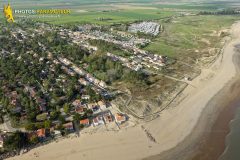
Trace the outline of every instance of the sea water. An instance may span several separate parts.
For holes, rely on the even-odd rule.
[[[240,106],[236,111],[236,113],[234,118],[230,123],[230,133],[227,135],[226,140],[226,147],[224,153],[220,156],[219,160],[240,160]]]

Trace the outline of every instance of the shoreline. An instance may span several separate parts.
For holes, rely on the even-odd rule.
[[[236,86],[240,86],[240,78],[238,78],[240,69],[240,52],[235,52],[233,56],[232,56],[236,71],[237,71],[233,79],[232,79],[215,95],[211,99],[203,110],[199,119],[192,131],[185,139],[172,149],[163,152],[157,155],[151,156],[143,160],[173,160],[171,159],[180,160],[216,160],[222,155],[225,150],[226,146],[226,138],[230,131],[230,122],[234,119],[235,115],[235,111],[240,107],[236,104],[240,104],[240,100],[239,98],[240,92]],[[227,45],[234,44],[237,40],[240,45],[240,38],[233,40]]]
[[[80,138],[75,138],[63,140],[56,143],[52,143],[32,150],[25,154],[20,156],[9,158],[13,160],[31,160],[50,159],[55,160],[78,159],[91,160],[96,159],[101,160],[105,159],[126,160],[138,160],[147,157],[152,160],[153,156],[151,155],[157,155],[158,159],[160,154],[162,160],[164,153],[166,158],[170,158],[174,156],[180,158],[190,154],[187,152],[179,152],[174,152],[170,155],[169,149],[173,150],[180,147],[181,150],[188,151],[189,148],[192,153],[195,147],[194,139],[189,138],[189,135],[200,135],[204,130],[204,133],[210,133],[209,120],[213,123],[216,118],[219,111],[219,107],[208,107],[207,105],[213,106],[219,103],[211,100],[226,86],[229,86],[229,82],[233,81],[236,74],[236,67],[231,60],[234,55],[233,44],[240,41],[240,21],[232,26],[232,35],[238,35],[239,37],[234,37],[224,48],[223,58],[219,57],[215,63],[208,69],[204,70],[202,74],[191,82],[198,88],[196,88],[189,86],[184,90],[183,94],[187,95],[187,98],[182,101],[177,107],[170,108],[162,112],[159,118],[143,125],[150,134],[156,139],[156,143],[150,141],[146,134],[142,129],[140,125],[132,128],[124,129],[118,132],[97,133],[93,135],[81,135]],[[190,141],[189,145],[182,146],[186,138]],[[199,120],[204,119],[207,123],[199,125]],[[208,110],[207,115],[203,114],[204,110]],[[195,126],[200,127],[196,130]],[[40,156],[35,157],[36,154]]]
[[[239,102],[239,97],[237,96],[233,103],[229,104],[229,106],[225,106],[221,112],[220,113],[216,121],[212,127],[210,132],[208,136],[205,138],[203,138],[203,144],[199,145],[197,152],[193,158],[191,159],[194,160],[218,160],[220,157],[224,152],[227,146],[226,145],[226,138],[230,132],[230,125],[235,116],[235,112],[239,107],[238,105],[240,101]]]
[[[203,143],[198,146],[198,149],[195,155],[192,159],[193,160],[217,160],[223,155],[226,150],[228,146],[227,141],[227,137],[231,132],[231,124],[232,122],[235,118],[237,113],[236,113],[239,108],[240,100],[240,92],[239,88],[240,84],[240,80],[239,76],[240,72],[240,52],[236,51],[233,57],[233,63],[234,63],[236,67],[237,73],[235,77],[229,84],[230,85],[225,86],[219,94],[219,99],[223,99],[218,102],[222,103],[221,108],[217,117],[210,129],[210,132],[206,137],[202,138]],[[227,96],[227,101],[224,101],[223,98],[224,100]],[[239,43],[240,45],[240,40]]]
[[[239,135],[238,137],[239,129],[240,129],[238,123],[239,125],[240,107],[238,107],[236,111],[235,114],[234,118],[235,119],[231,120],[229,127],[230,125],[230,131],[226,137],[225,140],[225,149],[224,151],[219,158],[219,160],[228,160],[239,159],[240,154],[239,154],[238,150],[239,140]],[[238,106],[240,105],[240,103],[239,102]],[[237,147],[236,145],[237,143]]]
[[[226,101],[221,101],[224,103],[217,108],[216,105],[212,105],[211,102],[214,103],[217,101],[219,102],[226,91],[230,89],[233,85],[240,84],[240,79],[234,80],[230,84],[226,86],[215,96],[204,110],[196,126],[195,127],[193,132],[189,135],[180,143],[175,147],[169,150],[159,154],[142,159],[145,160],[173,160],[171,159],[178,160],[217,160],[223,153],[226,147],[225,143],[226,137],[230,132],[230,124],[233,119],[235,115],[235,111],[240,107],[237,105],[240,101],[239,99],[240,91],[236,91],[238,95],[235,94],[234,98],[230,100]],[[209,111],[215,112],[215,115],[210,114],[207,116],[205,115],[209,113]],[[202,129],[203,128],[206,130],[202,131]]]

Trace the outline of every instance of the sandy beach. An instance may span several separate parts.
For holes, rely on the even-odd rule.
[[[240,67],[240,52],[236,52],[233,57],[233,61],[236,67],[237,75],[233,78],[213,97],[211,99],[203,110],[201,115],[197,123],[191,133],[180,143],[175,147],[158,155],[152,156],[144,159],[147,160],[200,160],[217,160],[224,151],[226,146],[225,141],[226,141],[226,137],[230,131],[230,124],[235,115],[236,111],[239,107],[240,101],[240,89],[239,91],[240,83],[239,71]]]
[[[183,95],[184,99],[177,106],[169,108],[161,113],[159,118],[143,125],[152,136],[156,139],[156,143],[151,141],[140,125],[131,128],[123,129],[117,132],[111,131],[92,134],[83,134],[78,138],[76,137],[62,140],[58,142],[54,142],[44,146],[34,149],[23,155],[11,158],[10,160],[44,160],[48,159],[55,160],[73,160],[77,159],[92,160],[98,159],[99,160],[113,159],[118,160],[137,160],[145,158],[151,160],[172,159],[172,156],[183,157],[187,154],[191,153],[181,152],[187,150],[194,151],[194,143],[200,135],[210,132],[210,124],[213,124],[222,110],[224,105],[217,105],[222,98],[218,93],[223,93],[219,91],[225,90],[225,94],[232,91],[226,88],[232,88],[231,83],[235,81],[235,77],[238,73],[235,60],[233,62],[233,58],[235,54],[234,47],[237,43],[240,43],[240,22],[233,25],[231,29],[232,40],[225,46],[223,53],[212,66],[206,69],[203,69],[201,75],[199,76],[191,82],[192,86],[189,86],[184,90]],[[231,100],[231,96],[227,96],[226,99]]]

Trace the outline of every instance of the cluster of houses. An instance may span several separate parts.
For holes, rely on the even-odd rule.
[[[114,32],[112,31],[108,33],[100,31],[100,29],[91,29],[93,28],[97,28],[97,26],[85,25],[87,26],[80,26],[78,31],[72,31],[65,29],[61,29],[60,32],[61,35],[68,35],[73,41],[77,41],[80,45],[87,43],[88,39],[95,40],[102,40],[110,43],[114,43],[124,49],[131,51],[132,55],[130,58],[126,58],[119,56],[107,53],[107,56],[111,58],[116,61],[120,61],[123,65],[132,70],[138,71],[144,68],[149,69],[160,70],[166,63],[167,58],[163,56],[155,54],[152,54],[146,51],[139,48],[138,45],[142,45],[150,43],[150,40],[141,38],[137,38],[125,32]],[[140,22],[142,23],[132,24],[129,28],[129,32],[136,32],[140,31],[148,34],[157,35],[159,32],[161,26],[157,23],[153,22]],[[71,72],[73,70],[77,73],[81,75],[85,74],[83,70],[73,65],[72,70],[69,70],[69,74],[75,74]],[[89,76],[91,77],[86,79],[91,82],[93,77]],[[89,46],[87,47],[91,48],[94,46]],[[100,82],[96,82],[95,84]],[[101,85],[98,86],[102,87]]]
[[[84,70],[83,69],[78,67],[69,60],[68,59],[59,57],[58,60],[63,64],[66,66],[68,66],[68,68],[64,67],[66,68],[68,74],[74,74],[73,71],[77,74],[78,74],[84,77],[85,78],[80,79],[79,82],[86,85],[90,84],[90,83],[99,88],[104,90],[105,88],[106,90],[107,86],[105,82],[101,80],[99,80],[93,76],[89,73],[88,73]]]
[[[71,40],[72,42],[84,48],[85,49],[87,49],[89,53],[93,53],[99,49],[95,46],[90,45],[88,42],[80,38],[79,39],[80,33],[81,32],[75,32],[68,30],[64,29],[60,29],[60,32],[59,33],[62,38],[67,38],[67,35]]]
[[[140,23],[135,23],[130,25],[128,29],[129,32],[138,33],[136,32],[141,32],[147,34],[153,35],[155,36],[159,34],[160,26],[158,23],[152,22],[142,22]]]
[[[106,125],[110,123],[115,122],[119,125],[127,121],[127,117],[126,115],[121,113],[117,113],[113,115],[111,111],[108,108],[106,103],[102,101],[101,101],[94,103],[88,103],[90,104],[82,103],[81,99],[77,99],[72,102],[73,110],[70,112],[81,114],[79,115],[84,115],[87,110],[91,110],[93,112],[93,116],[91,118],[87,117],[84,119],[79,120],[79,123],[80,127],[88,127],[92,126],[95,127],[103,125]],[[40,140],[44,139],[50,135],[54,136],[55,137],[59,137],[61,136],[61,132],[58,128],[59,124],[60,126],[60,121],[55,121],[54,120],[53,125],[50,129],[42,128],[35,131],[31,132],[30,136],[37,136]],[[62,124],[62,128],[70,133],[75,131],[75,125],[73,122],[73,118],[69,118],[68,116],[65,116],[66,123]]]
[[[79,124],[85,126],[83,127],[92,126],[96,127],[97,126],[106,125],[113,122],[119,124],[121,124],[127,121],[127,116],[121,113],[112,113],[108,108],[106,103],[102,101],[99,101],[95,103],[82,103],[81,101],[85,99],[89,99],[91,97],[88,95],[81,95],[81,98],[73,101],[70,114],[65,114],[63,122],[59,120],[55,120],[50,123],[51,128],[41,128],[36,130],[32,132],[28,132],[28,137],[31,138],[34,136],[39,138],[41,140],[46,138],[50,135],[59,136],[61,135],[61,130],[57,127],[61,126],[65,130],[72,132],[75,130],[75,125],[73,122],[73,113],[77,113],[83,116],[86,112],[86,110],[90,110],[94,113],[92,117],[85,117],[85,119],[80,119]],[[48,70],[54,71],[55,64],[61,64],[61,69],[65,71],[68,75],[75,76],[76,74],[80,75],[78,82],[85,86],[90,86],[94,91],[99,92],[106,91],[107,87],[106,83],[96,78],[92,74],[88,73],[83,69],[78,67],[69,60],[65,58],[61,58],[53,59],[53,55],[49,53],[47,58],[41,57],[36,53],[30,51],[25,54],[30,54],[41,63],[46,63],[51,67],[44,67]],[[46,100],[40,96],[44,93],[42,85],[40,88],[27,85],[21,84],[23,91],[27,94],[30,99],[32,99],[37,106],[36,110],[40,110],[41,114],[37,115],[36,119],[39,122],[43,122],[50,119],[51,110],[48,110],[48,104]],[[23,110],[20,102],[21,98],[20,94],[16,91],[8,90],[6,96],[9,97],[11,108],[14,113],[21,113],[21,119],[22,117],[26,118],[26,111]],[[21,30],[17,30],[15,34],[13,31],[13,37],[20,41],[25,39],[25,32]],[[25,63],[33,64],[35,62],[30,62],[24,60],[21,55],[17,58],[19,60],[23,59]],[[0,135],[0,149],[3,145],[3,139]],[[36,30],[39,34],[43,33],[44,29],[42,27],[40,30]],[[97,50],[92,46],[84,46],[92,50]],[[49,72],[44,69],[40,72],[43,74]],[[39,47],[45,48],[43,44],[38,43]],[[61,80],[66,78],[59,77],[56,81]],[[45,118],[38,120],[37,117],[41,117],[41,116]],[[53,60],[53,63],[45,60]],[[44,78],[42,78],[43,82],[44,87]],[[60,109],[61,114],[64,112]],[[41,89],[41,93],[37,91]],[[88,45],[87,43],[83,45]],[[51,89],[48,90],[51,91]]]
[[[95,127],[97,126],[106,125],[110,123],[115,122],[118,124],[121,124],[128,120],[127,119],[125,115],[120,113],[117,113],[113,116],[111,112],[110,111],[107,111],[103,112],[95,116],[91,120],[88,118],[82,120],[81,119],[79,123],[85,127],[87,127],[91,125]]]
[[[8,89],[4,89],[6,97],[8,97],[10,101],[9,102],[9,108],[12,113],[20,113],[21,115],[21,120],[24,120],[26,118],[26,114],[25,109],[24,111],[20,102],[20,95],[15,90],[13,91],[8,91]],[[37,106],[36,110],[39,110],[41,112],[46,112],[47,108],[47,104],[46,100],[38,96],[37,95],[36,91],[34,87],[29,87],[31,86],[24,85],[24,91],[29,94],[30,99],[31,98],[36,102]]]
[[[21,30],[23,29],[18,28],[18,29],[15,30],[17,31],[11,32],[12,36],[20,42],[21,42],[26,39],[27,39],[27,35],[26,31]]]
[[[26,85],[24,87],[24,91],[29,94],[30,97],[35,100],[36,104],[38,105],[38,109],[42,112],[45,112],[46,111],[46,107],[47,103],[46,103],[45,99],[38,97],[34,88],[35,87],[30,87]],[[18,91],[14,91],[10,92],[6,92],[6,96],[9,97],[10,101],[10,106],[11,106],[10,110],[14,113],[20,113],[22,112],[22,108],[20,103],[19,96],[17,92]]]
[[[12,91],[11,93],[7,95],[10,99],[11,109],[11,111],[15,113],[19,113],[21,110],[21,106],[19,101],[19,97],[17,93],[17,91]]]
[[[46,106],[47,104],[45,99],[41,98],[36,95],[36,92],[34,87],[32,87],[25,85],[24,91],[28,93],[29,93],[30,97],[33,98],[38,105],[38,109],[42,112],[45,112],[46,110]]]
[[[134,62],[136,61],[131,61],[127,58],[126,58],[119,56],[116,55],[108,52],[107,55],[109,57],[114,61],[118,61],[122,63],[122,65],[127,67],[128,68],[132,70],[137,71],[141,70],[143,67],[141,64]]]
[[[130,50],[132,51],[133,55],[129,60],[119,56],[115,56],[111,55],[113,59],[117,59],[121,61],[123,65],[133,70],[138,71],[145,67],[148,68],[152,68],[157,70],[161,69],[162,66],[165,66],[166,60],[166,58],[160,55],[148,53],[148,52],[137,47],[138,44],[143,45],[150,42],[150,40],[145,39],[133,38],[135,37],[127,38],[130,36],[122,36],[123,33],[119,34],[114,33],[115,35],[102,32],[103,31],[96,30],[92,31],[91,29],[84,29],[81,31],[76,31],[76,32],[65,30],[60,34],[64,34],[68,33],[72,39],[75,39],[82,42],[78,42],[84,44],[89,39],[98,40],[102,40],[111,43],[113,43],[125,49]],[[149,32],[153,34],[158,34],[160,25],[154,22],[143,22],[138,25],[141,26]],[[78,73],[82,74],[82,71]]]
[[[167,57],[161,56],[162,55],[153,54],[145,55],[137,54],[139,55],[134,55],[129,58],[133,60],[137,63],[139,63],[147,68],[153,68],[158,70],[162,68],[161,67],[165,66],[166,64]]]
[[[119,38],[128,41],[128,43],[132,45],[133,46],[144,46],[150,43],[152,41],[149,39],[143,38],[139,38],[127,32],[119,31],[113,31],[113,28],[112,30],[112,34],[114,34],[115,38],[119,39]]]
[[[165,66],[166,58],[162,56],[158,55],[142,55],[144,54],[133,55],[129,58],[126,58],[119,56],[113,54],[108,52],[107,55],[109,57],[114,61],[119,61],[123,64],[122,65],[127,67],[131,69],[131,70],[138,71],[144,68],[151,68],[156,70],[160,70],[161,68],[161,67]]]
[[[76,99],[70,104],[72,105],[71,110],[69,115],[65,114],[64,118],[66,123],[62,124],[59,120],[52,121],[51,126],[50,128],[41,128],[31,132],[28,132],[28,137],[30,140],[33,136],[38,138],[41,142],[41,140],[46,140],[49,136],[60,137],[62,136],[61,128],[60,130],[59,127],[60,125],[63,129],[69,133],[74,132],[76,127],[74,123],[73,122],[73,113],[77,113],[83,116],[86,112],[87,110],[91,110],[92,112],[92,116],[90,117],[85,117],[85,119],[81,119],[78,124],[82,127],[88,127],[92,126],[95,127],[103,125],[106,125],[113,122],[117,123],[119,125],[127,121],[127,117],[126,115],[121,113],[117,113],[113,115],[111,111],[108,109],[108,105],[107,103],[103,101],[99,101],[95,103],[83,103],[81,99]],[[30,96],[36,99],[37,101],[36,93],[32,87],[25,86],[25,90],[29,91]],[[14,90],[11,94],[14,97],[11,102],[15,103],[15,97],[17,97],[17,95]],[[0,149],[3,145],[3,139],[0,135]],[[43,114],[46,114],[46,119],[49,119],[49,113],[45,111]],[[65,111],[60,111],[63,112]]]
[[[91,110],[93,113],[93,118],[91,119],[88,118],[80,120],[80,125],[86,126],[90,126],[92,124],[93,126],[97,126],[107,124],[115,121],[116,123],[121,124],[127,120],[127,118],[124,114],[118,113],[113,116],[110,110],[108,110],[108,107],[106,103],[102,101],[99,101],[95,103],[82,104],[81,100],[78,99],[74,101],[73,100],[72,104],[74,107],[76,112],[81,115],[84,114],[87,109]]]
[[[59,124],[53,124],[55,125],[50,128],[41,128],[35,131],[29,132],[28,133],[28,137],[30,140],[32,136],[33,138],[33,136],[38,138],[38,140],[46,140],[46,138],[50,136],[54,136],[56,138],[63,136],[62,135],[61,131],[57,129],[57,128]],[[74,132],[74,127],[73,122],[68,122],[64,124],[62,124],[63,129],[64,129],[69,132],[69,133]]]
[[[118,125],[122,124],[127,121],[127,116],[121,113],[117,113],[114,115],[108,110],[102,111],[104,112],[99,112],[96,106],[92,104],[92,105],[88,107],[91,108],[97,113],[94,117],[90,119],[90,118],[83,119],[79,121],[79,125],[83,127],[88,127],[92,126],[95,127],[103,125],[106,125],[113,122],[117,123]],[[53,126],[50,128],[41,128],[31,132],[27,132],[27,136],[29,140],[36,137],[39,141],[42,141],[47,140],[48,137],[52,136],[56,138],[58,138],[62,136],[62,132],[58,129],[59,122],[53,122]],[[75,127],[73,122],[69,121],[71,122],[69,122],[62,124],[62,128],[70,133],[74,132],[75,131]],[[76,112],[81,113],[85,112],[81,109],[81,105],[81,104],[79,100],[77,100],[73,102],[73,105],[78,106],[80,106],[79,108],[75,108]],[[0,135],[0,148],[1,148],[5,147],[3,146],[5,137],[4,134],[2,135]]]
[[[130,48],[135,47],[138,45],[145,45],[151,42],[149,41],[151,40],[142,38],[137,38],[133,36],[129,36],[128,34],[118,33],[111,33],[111,34],[97,30],[85,29],[78,31],[71,31],[66,29],[62,29],[60,30],[60,34],[62,37],[66,37],[66,35],[68,35],[74,43],[81,45],[79,46],[83,46],[86,48],[91,51],[96,51],[97,49],[97,47],[89,45],[90,44],[86,41],[90,39],[93,40],[102,40],[107,42],[116,44],[123,47],[124,48]]]

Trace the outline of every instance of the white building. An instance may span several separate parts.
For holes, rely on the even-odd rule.
[[[96,116],[98,117],[93,118],[93,125],[96,126],[97,126],[105,124],[102,116],[100,115]]]

